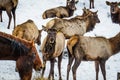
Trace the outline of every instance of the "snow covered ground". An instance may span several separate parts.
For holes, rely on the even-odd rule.
[[[19,0],[19,2],[18,6],[16,10],[16,24],[20,24],[28,20],[28,19],[32,19],[38,27],[40,30],[42,27],[42,25],[46,25],[46,24],[50,19],[43,20],[41,16],[42,16],[43,11],[44,11],[47,9],[59,6],[64,6],[66,1],[66,0],[29,0]],[[109,38],[115,36],[119,31],[120,33],[120,25],[112,23],[111,21],[110,14],[110,7],[105,4],[105,1],[107,0],[95,0],[95,9],[93,9],[94,11],[98,10],[98,15],[100,19],[101,23],[97,24],[94,30],[85,34],[85,36],[95,36],[95,35],[99,36],[103,36],[107,38]],[[17,72],[15,72],[15,61],[6,61],[2,60],[1,62],[0,60],[0,80],[19,80],[19,76]],[[82,62],[79,67],[77,71],[77,80],[95,80],[95,71],[94,62],[88,61],[89,62],[82,61]],[[106,74],[107,80],[117,80],[117,72],[120,72],[120,53],[117,54],[109,58],[106,64]],[[7,29],[8,22],[8,18],[6,12],[3,12],[3,20],[2,24],[0,21],[0,31],[5,32],[11,34],[13,29],[13,21],[12,21],[10,29]],[[82,13],[82,8],[84,7],[83,3],[85,3],[85,5],[88,9],[89,5],[89,1],[87,0],[80,0],[78,4],[76,5],[77,9],[75,12],[74,16],[83,14]],[[62,76],[63,80],[66,80],[66,72],[68,60],[68,58],[64,56],[63,60],[62,61],[62,67],[61,72],[62,70]],[[58,76],[57,63],[55,65],[55,80],[58,80]],[[40,75],[40,73],[36,73],[33,69],[33,75],[32,80],[34,80],[35,77],[39,77]],[[49,72],[49,61],[47,64],[47,68],[45,72],[45,77],[47,77]],[[42,42],[47,33],[44,32],[42,32]],[[99,76],[99,80],[103,80],[103,78],[100,70]],[[72,72],[70,72],[70,80],[72,80]],[[40,46],[35,45],[39,52],[39,50]],[[108,0],[111,1],[116,1],[120,2],[120,0]],[[39,53],[40,55],[41,58],[41,53]]]

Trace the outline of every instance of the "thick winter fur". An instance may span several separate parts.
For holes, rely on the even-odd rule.
[[[70,68],[73,60],[75,59],[75,61],[72,69],[73,73],[73,80],[76,80],[76,71],[79,65],[82,60],[89,61],[95,61],[96,65],[96,80],[98,80],[99,65],[100,65],[104,80],[106,80],[106,76],[105,63],[111,56],[119,52],[120,50],[120,33],[118,33],[115,37],[108,39],[107,39],[103,37],[91,37],[79,36],[75,36],[71,37],[67,44],[67,46],[69,53],[69,60],[68,69],[67,80],[68,80],[69,76],[69,74]],[[71,59],[72,61],[70,61]]]
[[[16,62],[16,66],[18,70],[20,78],[22,79],[20,80],[31,80],[32,75],[33,63],[33,58],[34,60],[33,56],[22,56],[24,57],[20,57]]]
[[[49,29],[52,28],[57,30],[63,32],[63,34],[64,34],[66,38],[70,38],[72,36],[76,34],[78,35],[82,35],[87,32],[91,30],[93,30],[93,29],[95,26],[95,24],[100,22],[100,21],[97,15],[97,12],[93,12],[88,9],[85,9],[83,15],[81,16],[77,16],[73,18],[69,19],[64,19],[56,18],[51,20],[47,23],[45,27],[43,27],[44,31],[45,29]]]
[[[31,62],[34,64],[31,66],[30,65],[28,66],[33,67],[29,70],[32,70],[34,68],[37,72],[38,71],[43,67],[42,62],[37,51],[35,47],[34,42],[32,42],[22,39],[16,37],[9,34],[8,34],[1,32],[0,33],[0,60],[15,60],[15,61],[23,59],[23,56],[28,56],[26,57],[30,56],[28,57],[34,56],[34,60],[32,57],[30,61]],[[24,67],[28,65],[26,64],[25,65],[25,61],[24,60],[28,61],[30,60],[26,58],[26,60],[25,58],[22,62],[21,60],[22,64],[19,64],[18,67],[23,66],[23,68],[21,69],[27,70],[27,68],[24,68]],[[26,73],[27,74],[22,74],[24,75],[28,74]]]
[[[75,9],[76,11],[75,2],[74,1],[70,1],[66,3],[68,4],[65,6],[61,6],[54,8],[46,10],[43,14],[42,17],[44,19],[55,17],[62,18],[67,17],[71,17],[74,13]]]
[[[110,8],[111,18],[113,23],[117,23],[120,24],[120,8],[117,6],[120,5],[120,2],[112,2],[106,1],[106,4],[111,7]]]
[[[2,20],[2,11],[6,11],[9,18],[8,28],[7,26],[8,30],[10,28],[11,18],[12,20],[12,16],[13,14],[14,24],[14,29],[16,25],[16,18],[15,14],[16,8],[18,4],[18,0],[0,0],[0,12],[1,22]],[[12,15],[11,13],[12,11]]]
[[[19,25],[17,25],[17,28],[16,26],[12,33],[12,35],[16,36],[23,39],[30,41],[34,41],[35,42],[39,45],[41,44],[41,31],[43,30],[38,30],[37,26],[35,24],[32,20],[27,20],[27,21]]]
[[[51,36],[48,32],[48,34],[44,40],[41,46],[41,50],[43,55],[43,60],[46,65],[46,61],[49,60],[51,64],[51,67],[49,75],[49,79],[53,79],[52,80],[54,79],[54,68],[55,58],[59,57],[58,58],[58,62],[59,76],[59,80],[61,80],[62,76],[61,78],[61,67],[62,53],[64,49],[65,43],[65,38],[62,32],[57,32],[55,35],[54,33],[53,35],[54,31],[49,32],[52,33]],[[44,70],[43,68],[42,77],[44,74],[45,68]],[[50,38],[53,37],[55,38]]]

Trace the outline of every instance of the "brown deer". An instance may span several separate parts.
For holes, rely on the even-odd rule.
[[[16,36],[23,39],[30,41],[34,41],[35,42],[39,45],[41,44],[41,35],[42,29],[40,30],[38,29],[34,22],[35,21],[28,19],[30,20],[28,20],[25,22],[19,25],[17,25],[17,28],[16,26],[12,32],[12,35]]]
[[[48,29],[47,33],[49,34],[45,37],[45,38],[41,46],[41,51],[43,55],[43,62],[45,66],[42,72],[42,78],[44,75],[44,73],[46,65],[46,61],[48,61],[49,59],[50,63],[50,69],[49,78],[48,76],[49,80],[54,80],[54,68],[55,58],[59,57],[58,58],[58,64],[59,76],[59,80],[62,80],[61,73],[61,65],[62,57],[62,53],[64,49],[65,43],[65,38],[62,32],[58,32],[54,29]]]
[[[42,17],[44,19],[56,17],[61,18],[67,17],[71,17],[74,13],[75,9],[76,11],[75,2],[73,0],[72,1],[68,1],[66,5],[67,6],[61,6],[54,8],[46,10],[43,14]]]
[[[45,30],[52,28],[57,30],[63,32],[64,36],[65,34],[66,39],[68,39],[72,36],[76,34],[81,35],[82,35],[87,32],[91,30],[93,30],[93,29],[95,26],[95,24],[100,22],[99,17],[98,19],[97,11],[95,12],[93,12],[88,9],[84,8],[83,10],[84,12],[82,16],[77,16],[73,18],[69,19],[64,19],[56,18],[49,21],[46,25],[46,28],[44,25],[43,28]]]
[[[106,3],[109,7],[110,6],[111,19],[113,23],[117,23],[120,24],[120,8],[117,6],[120,5],[120,2],[112,2],[106,1]]]
[[[14,23],[14,27],[15,29],[16,21],[15,22],[16,18],[15,13],[18,2],[18,0],[0,0],[0,12],[1,22],[2,20],[2,11],[6,11],[9,18],[8,28],[7,26],[8,30],[10,28],[11,18],[12,20],[12,16],[13,13]],[[12,13],[11,15],[11,11]]]
[[[120,50],[120,34],[119,32],[116,36],[109,39],[107,39],[103,37],[90,37],[80,36],[76,35],[71,37],[67,43],[67,47],[69,56],[69,60],[67,70],[67,80],[69,80],[69,74],[71,66],[72,63],[75,58],[75,61],[72,68],[73,78],[73,80],[76,80],[76,71],[82,60],[87,61],[95,61],[96,71],[96,80],[98,80],[98,78],[99,66],[100,66],[103,76],[104,80],[106,80],[106,73],[105,64],[108,59],[113,55],[118,53]]]

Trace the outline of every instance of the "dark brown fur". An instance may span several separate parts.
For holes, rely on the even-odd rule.
[[[71,17],[74,13],[75,9],[76,11],[75,2],[74,1],[70,1],[66,3],[68,4],[65,6],[61,6],[54,8],[46,10],[43,14],[42,17],[44,19],[55,17],[62,18],[67,17]]]
[[[106,1],[106,3],[109,7],[110,6],[111,19],[113,23],[117,23],[120,24],[120,8],[117,6],[120,5],[120,2],[112,2]]]
[[[20,80],[31,80],[32,75],[33,61],[34,57],[32,56],[23,56],[19,58],[18,59],[16,62],[16,66],[18,70],[20,78],[22,79]]]
[[[15,13],[18,2],[18,0],[0,0],[0,15],[2,20],[2,11],[6,11],[9,18],[8,28],[7,26],[8,30],[10,28],[11,18],[12,20],[12,16],[13,13],[14,25],[14,29],[16,25],[16,18]],[[11,15],[11,11],[12,13]]]
[[[95,61],[96,76],[96,80],[98,80],[99,66],[100,66],[102,72],[103,78],[105,80],[106,80],[106,73],[105,64],[108,59],[113,55],[118,53],[120,50],[120,33],[118,33],[115,37],[108,39],[107,39],[103,37],[94,37],[96,38],[91,37],[77,36],[75,36],[71,37],[69,41],[68,42],[67,47],[69,54],[69,61],[67,71],[67,80],[69,79],[69,73],[71,66],[72,63],[74,59],[75,59],[75,60],[74,64],[72,68],[73,76],[73,80],[76,80],[76,71],[78,67],[82,60],[91,61]],[[95,42],[96,41],[98,42]],[[96,49],[98,50],[95,50]],[[92,52],[94,53],[91,53]]]
[[[37,71],[41,69],[43,66],[40,58],[39,57],[39,56],[35,47],[34,43],[32,42],[27,41],[13,36],[12,35],[1,32],[0,33],[0,60],[15,60],[15,61],[21,57],[24,56],[33,56],[34,54],[34,59],[32,59],[33,65],[32,67]],[[25,67],[27,65],[23,63]]]

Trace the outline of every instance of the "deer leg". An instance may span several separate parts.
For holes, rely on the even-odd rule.
[[[99,70],[99,61],[95,61],[95,65],[96,75],[96,80],[98,80],[98,76]]]
[[[9,30],[11,21],[12,18],[11,11],[7,11],[7,16],[8,14],[9,20],[8,27],[7,27]]]
[[[61,73],[61,66],[62,56],[62,52],[61,54],[58,58],[58,64],[59,76],[59,80],[62,80]]]
[[[14,29],[16,25],[16,15],[15,14],[16,6],[13,10],[12,8],[12,12],[14,21]]]
[[[67,68],[67,80],[69,80],[69,74],[73,60],[74,60],[74,56],[72,55],[67,56],[69,57]]]
[[[42,77],[44,77],[44,73],[46,68],[46,60],[43,62],[44,66],[44,67],[42,71]]]
[[[50,62],[50,71],[48,79],[49,77],[49,80],[54,80],[54,65],[55,59],[51,59]]]
[[[94,8],[94,0],[92,0],[92,8]]]
[[[0,16],[1,20],[0,21],[3,22],[2,17],[2,10],[0,10]]]
[[[78,59],[76,56],[74,64],[72,68],[73,76],[73,80],[76,80],[76,71],[81,61],[79,57]]]
[[[105,61],[100,61],[100,65],[102,73],[104,80],[106,80],[106,74],[105,65]]]
[[[91,2],[92,4],[91,0],[89,0],[90,2],[89,8],[91,9]]]

